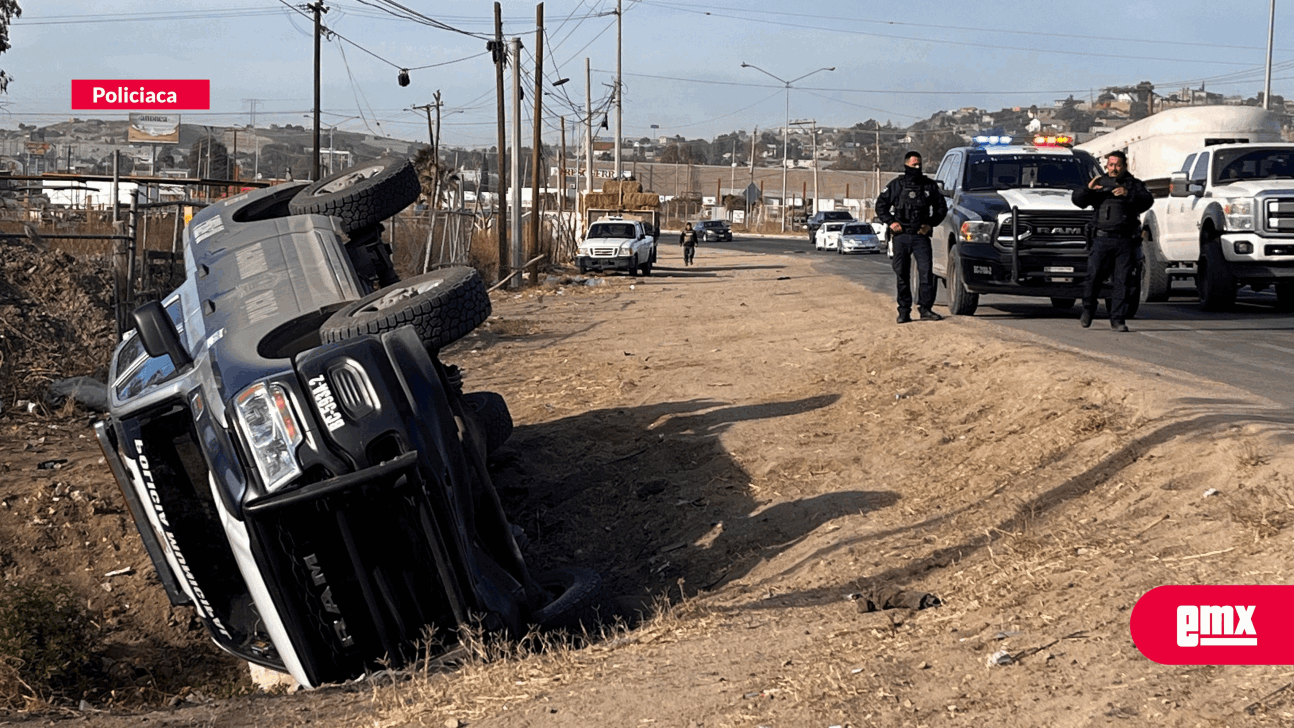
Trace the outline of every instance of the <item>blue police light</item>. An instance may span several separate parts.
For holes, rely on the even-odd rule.
[[[983,135],[975,137],[973,141],[978,145],[985,146],[1010,145],[1013,140],[1011,136],[999,135]]]

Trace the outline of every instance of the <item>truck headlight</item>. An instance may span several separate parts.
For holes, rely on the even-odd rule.
[[[261,382],[248,387],[235,398],[235,405],[238,419],[247,437],[252,456],[267,492],[272,491],[301,474],[301,469],[295,456],[295,448],[302,442],[303,437],[287,393],[281,385]]]
[[[625,242],[620,246],[619,250],[621,254],[627,254],[631,253],[632,249],[632,242]]]
[[[1225,225],[1228,230],[1254,230],[1254,202],[1253,198],[1236,198],[1224,202],[1222,206],[1225,219]]]
[[[960,230],[960,238],[962,242],[983,243],[992,243],[992,233],[996,223],[989,221],[966,221],[962,223]]]

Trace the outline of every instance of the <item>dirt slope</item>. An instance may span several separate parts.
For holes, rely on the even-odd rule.
[[[178,700],[179,707],[142,716],[90,711],[75,719],[93,726],[270,725],[695,726],[1266,725],[1294,721],[1294,690],[1278,691],[1294,673],[1279,667],[1165,667],[1140,657],[1128,635],[1128,613],[1141,593],[1168,583],[1284,583],[1290,579],[1291,440],[1294,415],[1233,390],[1025,339],[970,317],[895,326],[891,301],[815,271],[806,256],[758,256],[706,246],[690,269],[667,247],[654,276],[497,296],[493,318],[445,357],[464,367],[467,388],[502,392],[518,427],[493,464],[507,506],[530,540],[528,559],[539,567],[571,562],[600,569],[624,609],[644,608],[667,594],[674,604],[665,615],[585,648],[473,664],[451,673],[277,697]],[[55,543],[27,527],[9,529],[10,552],[69,550],[95,574],[132,564],[92,605],[120,619],[105,639],[140,644],[127,628],[176,620],[119,510],[99,516],[90,509],[68,519],[63,531],[110,518],[118,554]],[[51,457],[50,440],[32,450],[22,444],[50,423],[4,413],[5,505],[52,490],[33,461]],[[57,477],[113,508],[115,487],[80,429],[58,439],[74,466]],[[939,606],[864,611],[898,591],[938,598]],[[178,660],[174,641],[140,647],[155,664]],[[190,694],[210,683],[180,666]],[[7,577],[37,568],[16,556]],[[989,665],[993,654],[1005,651],[1013,664]]]

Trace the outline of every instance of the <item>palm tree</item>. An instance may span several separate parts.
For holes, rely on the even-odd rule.
[[[438,160],[432,147],[420,147],[413,157],[413,163],[418,175],[422,191],[422,196],[429,206],[438,208],[449,201],[450,191],[458,185],[459,177],[455,170],[446,168]]]

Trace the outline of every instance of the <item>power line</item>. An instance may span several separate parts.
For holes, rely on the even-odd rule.
[[[910,27],[923,30],[934,29],[976,33],[991,33],[1020,35],[1036,37],[1041,36],[1072,39],[1090,42],[1094,39],[1089,35],[1016,30],[999,27],[977,27],[962,25],[944,25],[898,21],[855,18],[843,19],[848,22],[897,27]],[[733,18],[753,22],[788,25],[781,21],[762,20],[748,17],[723,15],[712,11],[719,10],[786,17],[803,18],[805,14],[753,10],[749,8],[704,6],[710,10],[698,9],[697,5],[666,2],[662,0],[638,0],[642,4],[655,6],[680,12],[686,12],[708,16]],[[1212,48],[1232,50],[1251,50],[1266,51],[1264,47],[1203,43],[1195,41],[1158,40],[1141,37],[1109,37],[1104,35],[1099,39],[1103,42],[1122,43],[1137,43],[1184,46],[1194,48]],[[850,33],[855,31],[844,30],[834,26],[804,26],[795,27],[818,30]],[[858,32],[862,34],[889,38],[898,36]],[[1292,49],[1274,49],[1281,52],[1294,52]],[[946,42],[932,39],[919,39],[934,42]]]
[[[646,4],[663,6],[672,10],[708,16],[741,20],[748,22],[798,28],[820,32],[827,32],[906,41],[993,49],[998,50],[1091,57],[1092,50],[1071,51],[1052,48],[1038,48],[942,39],[917,36],[908,36],[831,27],[817,26],[783,21],[765,20],[696,9],[692,7],[681,7],[645,0]],[[1189,63],[1209,63],[1223,65],[1252,65],[1246,62],[1221,60],[1214,58],[1170,58],[1127,55],[1120,53],[1119,58],[1127,60],[1142,60]],[[1076,37],[1047,33],[1031,33],[1023,31],[1012,31],[1033,36]],[[979,32],[1000,32],[981,28]]]

